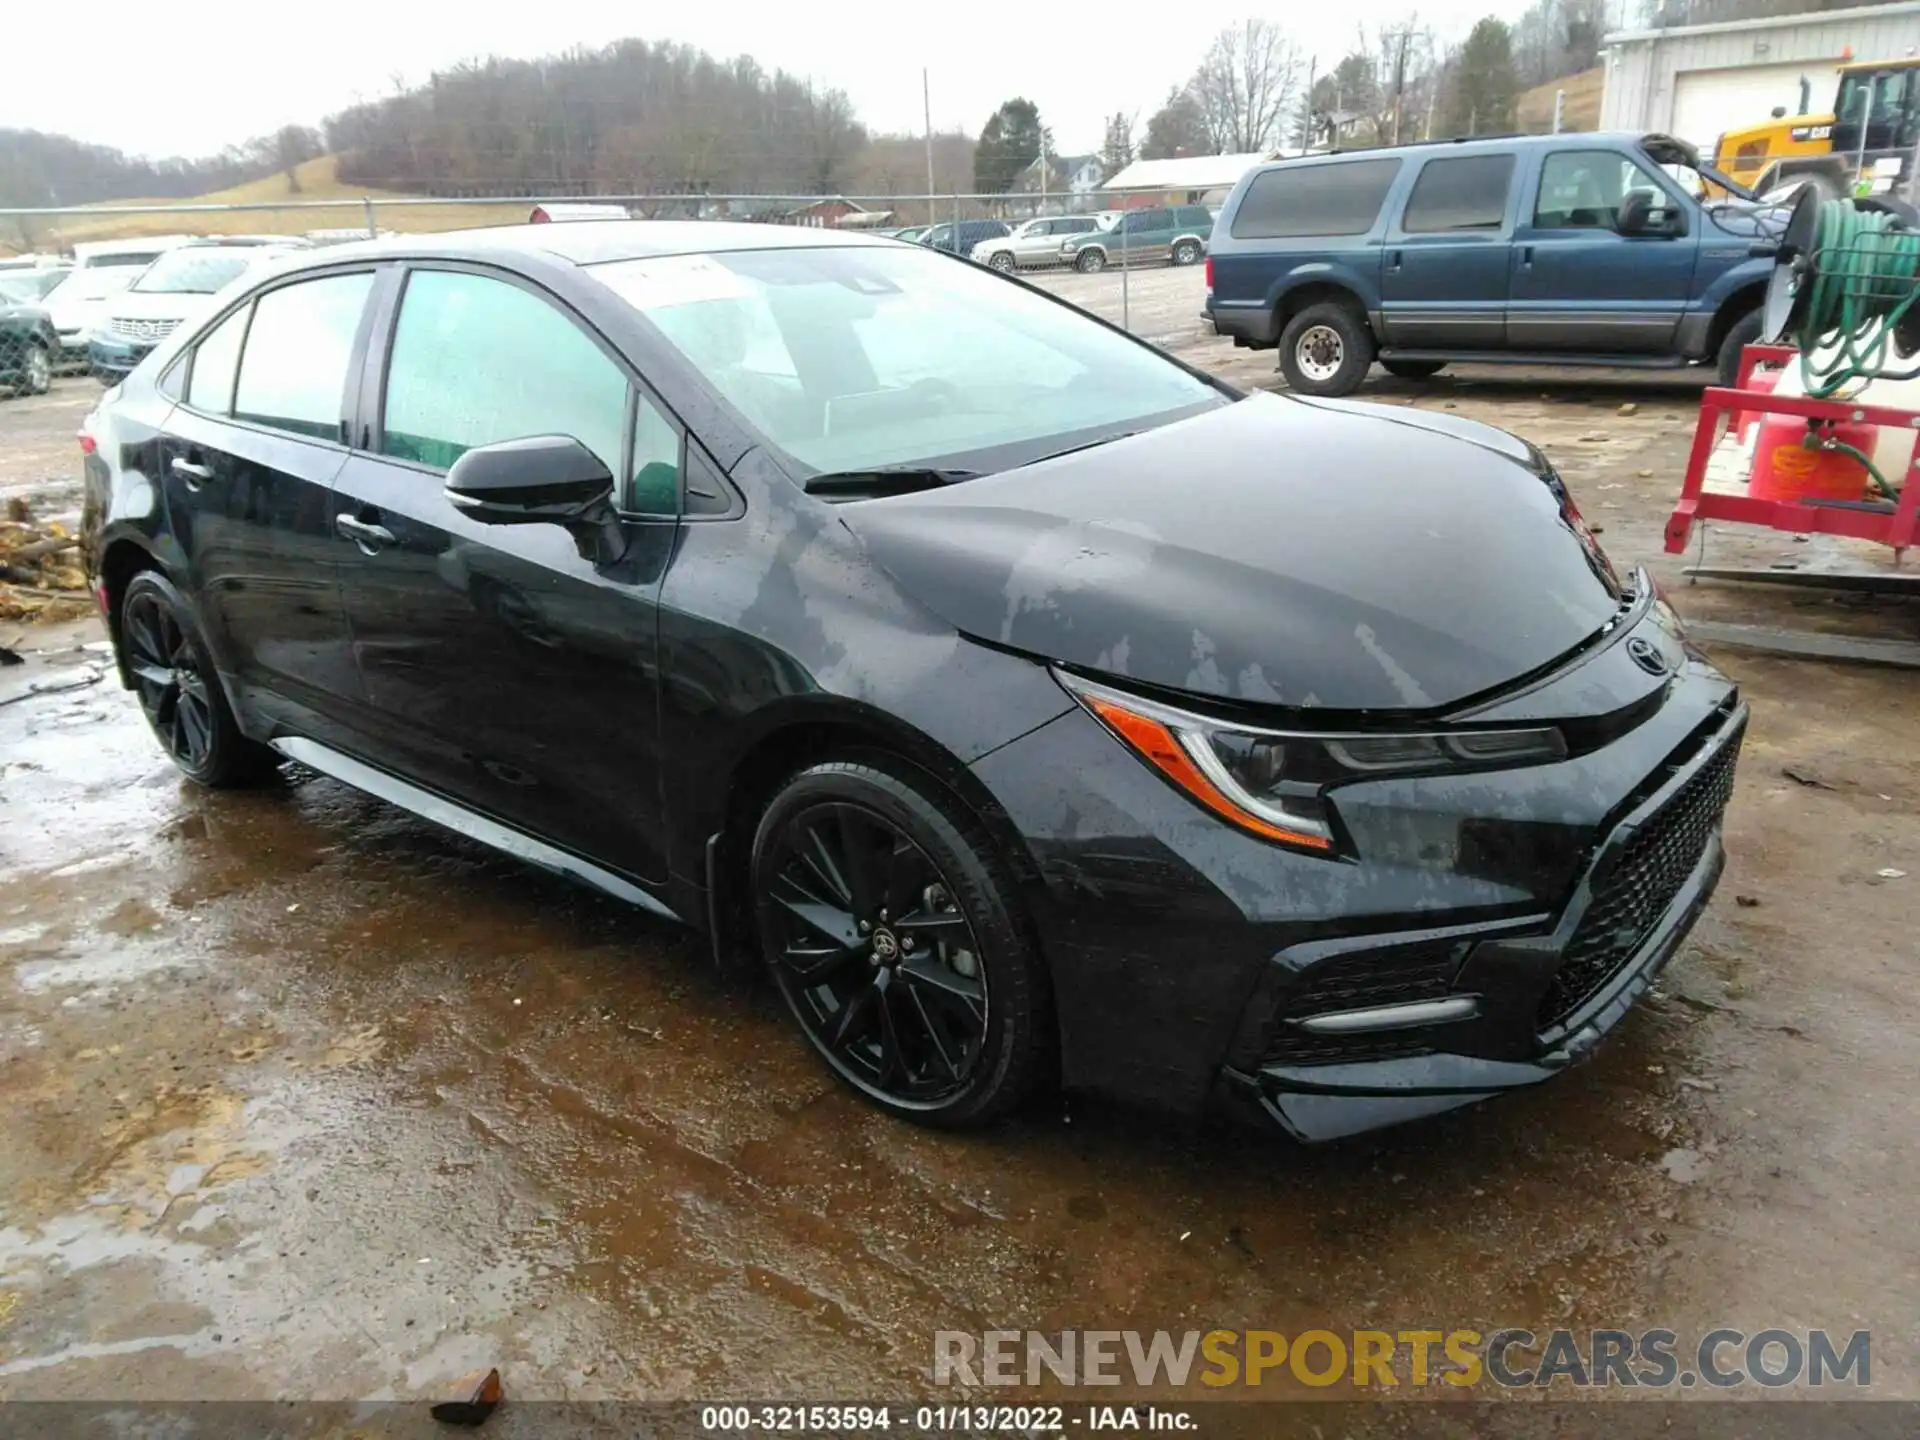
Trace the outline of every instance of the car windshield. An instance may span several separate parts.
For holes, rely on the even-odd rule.
[[[242,274],[261,252],[254,251],[180,249],[162,255],[143,273],[131,288],[137,293],[173,293],[210,294],[219,290]]]
[[[1219,391],[1151,349],[1094,322],[1074,309],[937,254],[886,247],[769,248],[616,262],[594,266],[590,272],[634,306],[765,439],[805,467],[831,472],[935,464],[981,471],[1028,462],[1059,449],[1153,426],[1228,401]]]
[[[69,272],[48,296],[49,303],[103,299],[126,290],[146,267],[147,261],[131,265],[91,266]]]
[[[0,298],[17,303],[30,303],[37,302],[57,287],[66,272],[54,270],[22,270],[0,272]]]

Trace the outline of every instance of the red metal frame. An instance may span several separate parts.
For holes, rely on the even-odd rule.
[[[1896,562],[1920,534],[1920,444],[1901,486],[1901,497],[1891,511],[1884,512],[1768,500],[1704,490],[1706,471],[1725,416],[1730,426],[1740,412],[1772,413],[1914,431],[1920,428],[1920,414],[1910,410],[1747,391],[1746,387],[1754,370],[1763,363],[1785,365],[1799,354],[1790,346],[1750,345],[1743,351],[1736,390],[1710,386],[1704,393],[1681,494],[1667,524],[1665,546],[1668,553],[1684,553],[1693,521],[1713,519],[1760,525],[1788,532],[1833,534],[1878,542],[1894,548]]]

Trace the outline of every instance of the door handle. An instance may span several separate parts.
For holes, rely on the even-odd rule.
[[[1392,269],[1397,270],[1402,269],[1403,253],[1401,250],[1393,250],[1390,256],[1390,265]]]
[[[351,514],[342,512],[336,515],[335,529],[342,537],[352,539],[364,553],[371,555],[384,546],[394,543],[395,538],[391,531],[377,524],[361,521]]]
[[[1533,262],[1534,254],[1534,246],[1529,245],[1520,247],[1519,256],[1522,268],[1530,268]]]
[[[181,478],[189,491],[196,492],[213,479],[213,473],[209,467],[188,460],[182,457],[174,457],[170,463],[170,471]]]

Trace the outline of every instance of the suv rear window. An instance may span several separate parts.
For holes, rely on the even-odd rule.
[[[1422,169],[1407,203],[1400,229],[1408,233],[1500,229],[1504,223],[1515,166],[1511,153],[1430,160]]]
[[[1229,229],[1234,238],[1282,238],[1312,236],[1361,235],[1371,230],[1403,162],[1396,158],[1339,163],[1284,166],[1257,174],[1242,197]]]
[[[1212,213],[1203,206],[1177,207],[1175,214],[1177,226],[1181,228],[1206,229],[1211,227],[1213,220]]]

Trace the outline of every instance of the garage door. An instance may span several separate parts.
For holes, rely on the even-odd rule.
[[[1770,66],[1682,72],[1676,76],[1671,131],[1707,152],[1721,132],[1763,123],[1775,106],[1784,106],[1789,114],[1799,113],[1800,80],[1804,75],[1811,87],[1810,110],[1814,113],[1830,112],[1834,100],[1838,77],[1837,60],[1799,62]]]

